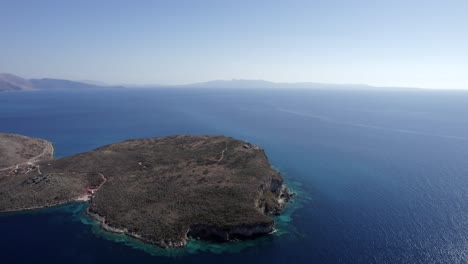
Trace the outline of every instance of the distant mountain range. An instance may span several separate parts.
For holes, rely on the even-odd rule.
[[[81,82],[67,80],[55,79],[43,78],[45,79],[25,79],[11,74],[5,73],[0,73],[0,91],[28,91],[40,89],[84,89],[101,88],[106,86],[97,85]]]
[[[363,84],[330,84],[310,82],[299,82],[293,83],[277,82],[273,82],[262,80],[234,79],[231,80],[215,80],[204,82],[188,84],[176,85],[163,85],[159,84],[149,85],[124,85],[125,87],[146,88],[160,88],[164,87],[183,88],[220,88],[243,89],[284,89],[288,88],[295,89],[371,89],[375,87]]]
[[[0,73],[0,91],[20,91],[31,90],[35,89],[34,85],[30,81],[14,75],[5,73]]]
[[[279,83],[260,80],[245,80],[241,79],[225,80],[216,80],[205,82],[181,85],[136,85],[110,86],[102,83],[90,81],[75,81],[56,79],[45,78],[43,79],[26,79],[7,73],[0,73],[0,91],[27,91],[41,89],[86,89],[126,87],[133,88],[161,88],[165,87],[180,88],[224,88],[247,89],[273,89],[293,88],[300,89],[371,89],[375,87],[362,84],[329,84],[308,82],[292,83]],[[388,88],[391,89],[400,89],[398,88]]]
[[[367,88],[372,87],[368,85],[352,84],[329,84],[309,82],[284,83],[280,82],[273,82],[262,80],[254,80],[236,79],[231,80],[215,80],[206,82],[183,85],[180,85],[185,87],[216,88],[302,88],[306,89],[309,88]]]

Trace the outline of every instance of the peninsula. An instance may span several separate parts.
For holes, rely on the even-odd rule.
[[[279,214],[290,196],[280,174],[272,168],[262,148],[246,142],[223,136],[196,136],[186,135],[141,139],[133,139],[101,147],[92,151],[54,160],[52,144],[44,140],[17,135],[0,133],[0,212],[24,210],[47,207],[83,200],[90,202],[86,213],[100,222],[102,227],[112,232],[122,233],[161,247],[184,247],[189,239],[200,239],[220,242],[254,237],[274,232],[274,220],[268,215]]]

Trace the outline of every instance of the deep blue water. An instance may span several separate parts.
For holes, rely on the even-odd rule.
[[[83,205],[78,204],[52,209],[0,215],[0,263],[284,263],[447,263],[468,263],[468,92],[411,90],[405,91],[273,90],[235,90],[119,89],[121,90],[51,91],[0,93],[0,131],[44,138],[54,142],[57,158],[92,149],[101,145],[130,138],[148,137],[178,134],[223,134],[250,141],[264,147],[271,161],[301,193],[288,210],[292,221],[282,224],[282,234],[249,242],[218,247],[194,243],[189,250],[162,253],[126,239],[105,234],[82,215]]]

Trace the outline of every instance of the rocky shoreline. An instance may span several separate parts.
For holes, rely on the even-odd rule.
[[[144,235],[128,231],[128,229],[114,227],[106,223],[106,218],[96,213],[91,212],[89,206],[86,209],[86,215],[99,223],[100,227],[108,232],[125,235],[149,244],[164,248],[178,248],[185,247],[190,239],[201,240],[215,242],[227,242],[248,239],[253,239],[260,236],[272,234],[276,231],[273,221],[267,224],[263,223],[255,225],[241,225],[229,227],[224,227],[213,225],[193,224],[195,225],[190,226],[184,236],[177,241],[152,240],[144,237]],[[282,185],[280,195],[278,199],[279,209],[270,214],[280,215],[285,206],[295,194],[289,192],[286,186]]]

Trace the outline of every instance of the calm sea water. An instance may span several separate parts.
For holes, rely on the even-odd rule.
[[[257,240],[220,246],[193,242],[186,250],[159,250],[121,236],[106,234],[83,215],[84,204],[76,204],[52,209],[0,215],[0,263],[251,263],[468,263],[468,92],[410,91],[242,90],[229,90],[119,89],[121,90],[45,91],[0,94],[0,131],[21,134],[48,139],[54,143],[57,158],[93,149],[101,145],[130,138],[151,137],[178,134],[223,134],[250,141],[264,147],[271,161],[300,193],[284,217],[278,219],[281,233]]]

